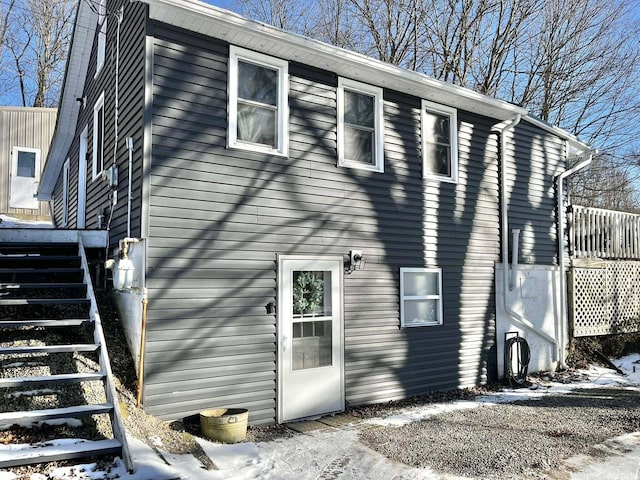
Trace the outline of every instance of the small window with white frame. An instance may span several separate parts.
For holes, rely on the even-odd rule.
[[[443,325],[442,290],[442,270],[438,268],[400,268],[400,292],[401,328],[410,327]]]
[[[94,106],[93,113],[93,153],[92,157],[93,161],[92,166],[92,179],[95,180],[100,175],[104,168],[104,125],[105,121],[104,102],[104,92],[103,92]]]
[[[422,100],[422,138],[423,172],[425,178],[432,178],[452,182],[457,182],[458,178],[457,118],[457,113],[456,109]]]
[[[105,59],[107,29],[107,17],[106,0],[100,0],[98,7],[98,36],[96,58],[96,71],[95,75],[96,77],[104,65]]]
[[[231,45],[229,62],[228,95],[228,147],[285,155],[288,155],[288,65],[287,61],[237,47]]]
[[[63,182],[62,205],[62,218],[61,222],[62,226],[67,226],[68,221],[69,207],[69,189],[70,185],[69,172],[70,161],[68,157],[64,163],[63,170]]]
[[[338,165],[364,169],[380,172],[384,171],[383,101],[383,92],[381,88],[342,78],[339,77],[337,105],[337,113]]]

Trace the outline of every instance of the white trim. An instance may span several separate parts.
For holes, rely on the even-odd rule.
[[[421,131],[422,161],[423,177],[426,179],[433,179],[445,182],[458,183],[458,133],[457,110],[454,108],[431,102],[422,99],[421,112]],[[450,132],[450,145],[449,145],[451,157],[450,159],[451,163],[450,167],[451,175],[448,176],[427,172],[427,150],[426,146],[427,140],[425,133],[425,124],[427,111],[428,112],[449,116]]]
[[[87,165],[88,141],[88,125],[85,126],[80,135],[80,141],[78,161],[78,180],[77,203],[77,211],[76,228],[80,229],[85,228],[86,217],[86,199]]]
[[[401,328],[407,328],[427,326],[437,326],[443,324],[443,303],[442,280],[442,268],[424,268],[402,267],[400,269],[400,300],[401,322]],[[438,293],[414,296],[408,296],[404,295],[404,273],[438,273]],[[405,320],[404,316],[405,312],[405,300],[438,300],[438,308],[436,313],[438,317],[437,322],[428,322],[405,324]]]
[[[63,164],[63,182],[62,205],[62,213],[61,226],[66,227],[68,223],[69,211],[69,172],[69,168],[70,160],[68,157]]]
[[[289,118],[288,99],[288,62],[283,60],[231,45],[229,51],[228,94],[228,132],[227,139],[228,147],[288,156],[288,122]],[[277,116],[277,144],[275,148],[265,145],[240,141],[237,137],[238,74],[238,60],[267,67],[278,71]]]
[[[368,170],[378,172],[384,172],[384,116],[383,89],[370,85],[340,77],[338,80],[337,103],[337,136],[338,166]],[[374,99],[374,143],[373,148],[374,164],[368,165],[345,159],[344,142],[345,138],[344,105],[344,92],[346,90],[372,96]]]
[[[93,107],[93,122],[92,131],[93,140],[92,147],[93,145],[92,158],[92,180],[96,180],[99,174],[103,171],[105,163],[104,150],[105,139],[104,132],[105,123],[104,100],[104,93],[103,91]],[[98,145],[98,138],[96,126],[98,122],[98,113],[102,108],[102,145]],[[99,147],[102,152],[102,168],[98,171],[98,159],[97,155]]]

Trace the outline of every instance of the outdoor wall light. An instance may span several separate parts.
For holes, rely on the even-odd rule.
[[[349,261],[347,269],[348,273],[351,273],[356,270],[360,270],[364,269],[364,265],[365,263],[363,257],[362,251],[358,250],[353,250],[349,252]]]

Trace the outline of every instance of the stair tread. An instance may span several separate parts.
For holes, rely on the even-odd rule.
[[[48,376],[18,377],[0,378],[0,388],[7,387],[17,387],[47,384],[63,384],[80,383],[86,381],[102,380],[106,375],[102,372],[96,372],[92,373],[84,373],[62,374]]]
[[[80,288],[85,287],[85,284],[81,282],[56,282],[46,283],[38,282],[40,283],[20,282],[0,282],[0,289],[27,289],[34,288],[32,289],[41,288]]]
[[[88,318],[83,319],[79,318],[74,318],[72,319],[40,319],[18,320],[0,320],[0,328],[34,327],[57,327],[78,326],[94,321]]]
[[[54,268],[0,268],[0,273],[63,273],[72,273],[81,272],[83,268],[77,267],[59,267]]]
[[[89,352],[97,350],[100,346],[97,344],[66,344],[62,345],[53,345],[31,346],[24,346],[0,348],[0,354],[6,355],[32,353],[54,353],[77,352]]]
[[[80,257],[77,255],[53,255],[31,254],[5,254],[0,256],[0,261],[5,259],[14,260],[35,260],[39,261],[56,260],[78,260]]]
[[[90,299],[77,297],[75,298],[22,298],[0,299],[0,306],[30,305],[38,305],[61,304],[86,304],[90,303]]]
[[[31,445],[25,448],[12,448],[0,450],[0,468],[5,468],[38,463],[44,463],[58,460],[78,458],[100,455],[120,455],[122,448],[122,444],[117,440],[108,440],[88,441],[76,439],[63,440],[59,445],[52,444],[54,441],[43,442],[43,447],[35,447]]]
[[[13,423],[23,421],[41,421],[49,419],[66,418],[73,418],[97,414],[108,413],[113,409],[113,405],[109,403],[80,405],[69,407],[47,409],[24,411],[8,412],[0,413],[0,425],[9,426]]]

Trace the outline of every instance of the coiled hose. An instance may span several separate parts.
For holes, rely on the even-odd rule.
[[[505,380],[511,385],[523,385],[526,381],[528,367],[530,360],[530,349],[528,343],[523,337],[515,336],[505,340],[504,354]],[[518,366],[514,372],[514,363]],[[514,349],[516,356],[514,362]]]

